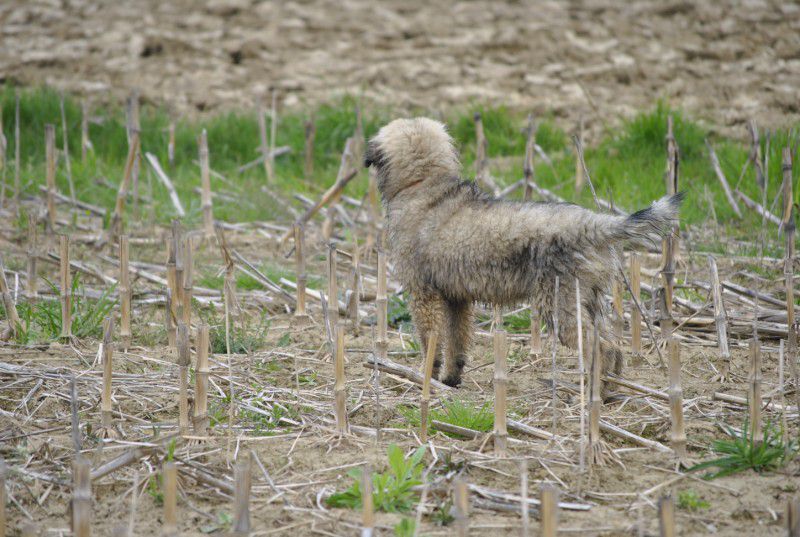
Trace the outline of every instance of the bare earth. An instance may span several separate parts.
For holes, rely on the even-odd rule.
[[[114,2],[8,0],[0,5],[0,77],[27,85],[45,83],[105,100],[118,99],[137,87],[146,100],[170,103],[182,112],[251,105],[255,97],[271,87],[280,88],[285,106],[322,101],[342,93],[362,94],[370,100],[403,108],[437,109],[476,101],[554,114],[572,128],[583,114],[590,124],[612,122],[651,105],[662,97],[725,130],[751,118],[775,127],[799,120],[800,108],[800,8],[797,4],[753,0],[692,3],[683,1],[502,2],[405,1],[373,2],[366,0],[296,2],[153,0]]]
[[[272,86],[279,88],[284,107],[301,107],[349,92],[402,110],[439,109],[479,102],[549,113],[569,129],[585,116],[590,130],[614,123],[663,97],[725,131],[737,132],[749,117],[776,128],[800,119],[800,7],[762,2],[593,2],[533,3],[369,1],[254,2],[140,1],[112,2],[6,0],[0,3],[0,79],[26,85],[47,84],[100,101],[118,101],[136,87],[149,102],[165,103],[186,114],[247,106]],[[251,507],[253,535],[357,535],[361,523],[358,511],[325,507],[324,497],[351,484],[345,472],[368,461],[377,469],[386,469],[386,447],[393,442],[409,453],[420,443],[399,406],[417,407],[420,388],[408,380],[382,372],[378,386],[362,361],[374,350],[373,327],[365,322],[360,335],[346,335],[347,402],[353,434],[338,439],[332,423],[333,367],[322,306],[309,299],[310,325],[298,328],[278,293],[238,289],[240,305],[255,325],[265,311],[270,323],[259,353],[212,356],[209,395],[210,431],[178,442],[173,456],[179,463],[179,527],[182,535],[229,534],[233,459],[255,453]],[[138,445],[153,451],[93,481],[93,535],[109,535],[133,513],[135,536],[158,535],[164,530],[157,475],[169,450],[164,439],[177,432],[177,368],[163,328],[163,288],[138,274],[133,279],[133,345],[115,350],[113,392],[114,430],[102,430],[99,408],[102,373],[96,339],[34,347],[0,347],[0,455],[9,466],[7,510],[11,535],[33,520],[47,537],[68,534],[71,468],[75,455],[70,426],[70,378],[76,375],[81,448],[95,470]],[[505,495],[507,502],[491,502],[477,491],[472,492],[471,535],[519,535],[519,460],[527,459],[531,497],[543,483],[559,486],[562,500],[588,507],[586,511],[561,510],[563,533],[606,536],[658,534],[656,503],[662,495],[693,492],[708,505],[676,510],[677,535],[784,535],[786,501],[797,496],[800,460],[762,476],[750,471],[708,482],[693,474],[678,475],[672,455],[603,433],[606,455],[616,460],[579,473],[580,399],[566,386],[579,380],[577,353],[557,348],[557,442],[548,442],[514,431],[508,458],[494,458],[490,435],[468,440],[433,433],[425,462],[431,466],[422,535],[452,535],[453,526],[437,526],[435,513],[448,511],[453,477],[459,473],[471,484]],[[731,292],[723,297],[734,326],[731,376],[723,382],[716,379],[721,365],[706,288],[691,284],[675,317],[681,322],[682,381],[689,454],[693,461],[706,459],[711,441],[723,437],[719,424],[743,424],[747,406],[714,400],[715,392],[746,397],[748,373],[747,343],[752,301]],[[650,343],[639,358],[626,345],[625,378],[652,390],[648,395],[626,388],[603,406],[602,420],[664,446],[669,443],[668,377]],[[774,404],[778,394],[778,337],[785,337],[786,316],[778,304],[784,280],[782,260],[766,258],[756,267],[753,260],[719,256],[721,275],[774,297],[760,308],[764,356],[762,392]],[[529,357],[526,333],[511,335],[508,409],[513,419],[549,431],[553,414],[550,346],[540,357]],[[234,225],[226,232],[230,245],[255,264],[287,265],[287,247],[275,247],[282,227]],[[476,326],[476,341],[459,395],[479,406],[493,401],[492,339],[487,326]],[[25,288],[27,239],[12,209],[0,209],[0,248],[14,292]],[[164,279],[165,242],[147,242],[168,233],[131,224],[131,264]],[[220,274],[222,263],[216,243],[196,243],[194,299],[216,308],[215,327],[223,321],[220,291],[200,288],[200,277]],[[108,288],[97,276],[118,277],[117,269],[73,232],[72,259],[89,268],[82,282],[93,292]],[[697,230],[689,230],[678,269],[685,282],[709,282],[706,253],[697,251]],[[307,227],[308,276],[324,287],[326,266],[318,220]],[[420,367],[409,332],[389,331],[390,359],[410,367]],[[95,233],[102,222],[61,205],[61,217]],[[375,255],[363,252],[363,289],[374,295]],[[341,255],[338,274],[341,292],[351,283],[349,257]],[[379,514],[380,535],[390,535],[401,515]],[[647,283],[658,270],[659,256],[642,255]],[[38,276],[58,282],[57,266],[41,260]],[[786,413],[788,437],[797,438],[798,409]],[[366,233],[366,212],[346,206],[352,220]],[[227,395],[233,383],[238,412],[229,424]],[[787,370],[789,399],[797,405],[797,376]],[[764,408],[764,420],[777,425],[783,416],[772,405]],[[375,317],[374,299],[364,301],[364,319]],[[41,300],[57,298],[40,282]],[[382,437],[374,441],[378,407]],[[448,395],[435,392],[434,409]],[[41,202],[24,199],[30,212]],[[248,194],[234,191],[234,202]]]
[[[420,391],[410,380],[382,373],[377,384],[364,360],[373,351],[374,300],[361,304],[366,322],[357,337],[348,328],[345,340],[347,404],[353,434],[338,439],[333,422],[333,367],[321,303],[309,300],[310,324],[297,327],[280,296],[265,290],[237,291],[238,302],[256,330],[261,314],[268,317],[262,349],[252,354],[212,354],[208,412],[212,419],[207,436],[196,431],[175,446],[174,457],[179,464],[179,526],[182,535],[226,534],[230,528],[232,461],[253,452],[266,470],[253,463],[251,509],[253,535],[359,535],[360,512],[325,507],[324,497],[351,484],[347,471],[368,462],[376,469],[386,469],[386,447],[394,442],[408,453],[419,446],[418,431],[398,407],[418,408]],[[25,347],[6,344],[0,349],[0,455],[8,463],[9,525],[15,530],[32,521],[49,536],[68,531],[71,469],[75,454],[70,429],[70,377],[76,377],[82,452],[96,471],[137,445],[155,450],[93,481],[93,535],[109,535],[134,512],[134,536],[159,535],[164,529],[158,475],[169,450],[167,439],[177,432],[178,386],[175,350],[166,346],[162,307],[152,304],[165,290],[137,274],[133,279],[133,345],[124,351],[115,336],[113,394],[114,430],[103,430],[99,409],[102,378],[97,341],[86,337],[70,346],[57,343]],[[708,482],[696,474],[677,474],[673,455],[604,434],[606,464],[579,471],[581,399],[566,386],[579,381],[577,353],[557,348],[556,376],[560,384],[556,404],[558,441],[550,442],[512,431],[507,459],[493,456],[491,434],[468,440],[432,433],[425,463],[431,469],[422,535],[453,535],[453,526],[438,526],[436,512],[448,513],[453,478],[459,475],[485,492],[472,491],[471,535],[519,535],[519,460],[528,460],[530,495],[536,497],[542,483],[558,486],[562,500],[589,510],[561,510],[559,527],[567,533],[605,536],[658,535],[656,503],[663,495],[694,493],[705,503],[695,510],[679,507],[676,516],[677,535],[783,536],[786,502],[797,494],[800,462],[796,459],[781,470],[760,475],[749,471]],[[720,424],[742,425],[747,406],[714,400],[714,392],[746,397],[749,360],[745,340],[731,338],[733,358],[729,381],[714,380],[721,364],[708,309],[698,318],[678,307],[685,423],[691,461],[706,459],[711,440],[721,437]],[[669,444],[668,376],[651,344],[639,358],[625,344],[625,378],[661,393],[654,396],[623,389],[602,408],[601,419],[664,446]],[[508,409],[512,419],[550,432],[553,415],[551,349],[547,333],[542,356],[529,357],[528,335],[523,332],[510,335]],[[492,340],[488,325],[475,325],[476,342],[457,396],[477,407],[494,402]],[[280,233],[240,226],[226,233],[229,245],[255,264],[280,262],[286,249],[274,247]],[[220,292],[196,286],[202,275],[219,273],[221,260],[215,243],[195,242],[193,299],[217,309],[212,325],[219,328],[223,318]],[[13,228],[14,217],[0,220],[4,257],[11,279],[26,289],[24,233]],[[762,393],[775,404],[778,385],[776,337],[786,324],[761,322],[764,354]],[[164,279],[164,243],[147,243],[152,230],[132,230],[131,262]],[[117,278],[117,269],[76,237],[70,255],[86,267],[85,289],[104,289],[95,273]],[[307,234],[308,275],[315,288],[325,285],[326,261],[317,224]],[[411,334],[389,330],[389,359],[417,370],[422,362],[411,346]],[[709,281],[705,254],[685,254],[678,270],[689,281]],[[782,279],[780,260],[766,259],[762,268],[770,276],[759,284],[761,292],[779,296]],[[726,295],[726,308],[733,324],[749,326],[752,308],[735,295]],[[719,258],[721,273],[725,280],[752,272],[752,261]],[[374,255],[361,257],[364,290],[375,296]],[[228,426],[229,370],[233,375],[238,410],[232,427]],[[338,275],[341,292],[349,288],[352,266],[341,254]],[[378,514],[380,535],[391,535],[400,514]],[[786,414],[788,438],[797,438],[797,407]],[[643,255],[644,275],[656,273],[659,255]],[[55,263],[41,263],[40,276],[58,282]],[[376,385],[379,389],[381,440],[376,446]],[[764,420],[778,425],[782,415],[765,405]],[[436,391],[432,398],[433,409],[452,394]],[[505,502],[488,501],[486,490],[506,496]],[[57,298],[44,288],[41,300]],[[79,225],[92,223],[78,215]],[[198,322],[199,304],[191,317]],[[788,388],[793,406],[797,396]]]

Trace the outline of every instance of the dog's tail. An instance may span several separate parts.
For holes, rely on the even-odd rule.
[[[685,195],[684,191],[671,196],[665,196],[654,202],[648,207],[627,216],[619,217],[617,225],[612,227],[610,238],[642,246],[651,245],[670,233],[672,228],[678,222],[678,212]]]

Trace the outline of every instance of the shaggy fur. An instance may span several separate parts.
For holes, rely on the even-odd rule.
[[[471,336],[472,305],[476,302],[506,306],[531,301],[548,321],[552,318],[554,278],[560,276],[559,315],[559,337],[562,343],[575,349],[577,342],[574,279],[579,278],[584,312],[591,319],[600,321],[603,313],[603,297],[620,262],[620,250],[624,244],[642,244],[664,236],[675,222],[682,195],[662,198],[650,206],[627,217],[597,213],[569,203],[525,203],[495,199],[480,191],[473,183],[459,180],[460,159],[443,124],[427,118],[398,119],[383,127],[368,144],[364,164],[375,166],[386,213],[388,240],[396,274],[411,296],[410,309],[425,352],[429,335],[435,329],[441,334],[434,370],[438,377],[441,353],[445,358],[444,382],[452,386],[459,385]],[[604,342],[605,363],[620,353]]]

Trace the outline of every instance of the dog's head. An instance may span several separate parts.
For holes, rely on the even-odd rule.
[[[427,118],[421,117],[410,119],[397,119],[384,126],[368,143],[365,154],[365,167],[373,166],[377,173],[379,188],[385,200],[389,201],[402,191],[428,181],[450,180],[458,176],[460,167],[457,153],[443,123]]]

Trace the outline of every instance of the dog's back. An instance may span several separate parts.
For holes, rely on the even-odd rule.
[[[565,283],[578,278],[589,286],[605,289],[618,261],[618,252],[623,243],[648,241],[666,232],[676,217],[680,197],[659,200],[649,208],[627,217],[596,213],[569,203],[521,203],[494,199],[481,192],[473,183],[461,182],[454,178],[448,188],[437,187],[432,193],[420,187],[404,204],[390,205],[387,213],[390,241],[393,246],[398,274],[405,285],[411,288],[431,287],[449,298],[507,305],[529,300],[541,286],[551,286],[556,275]]]

